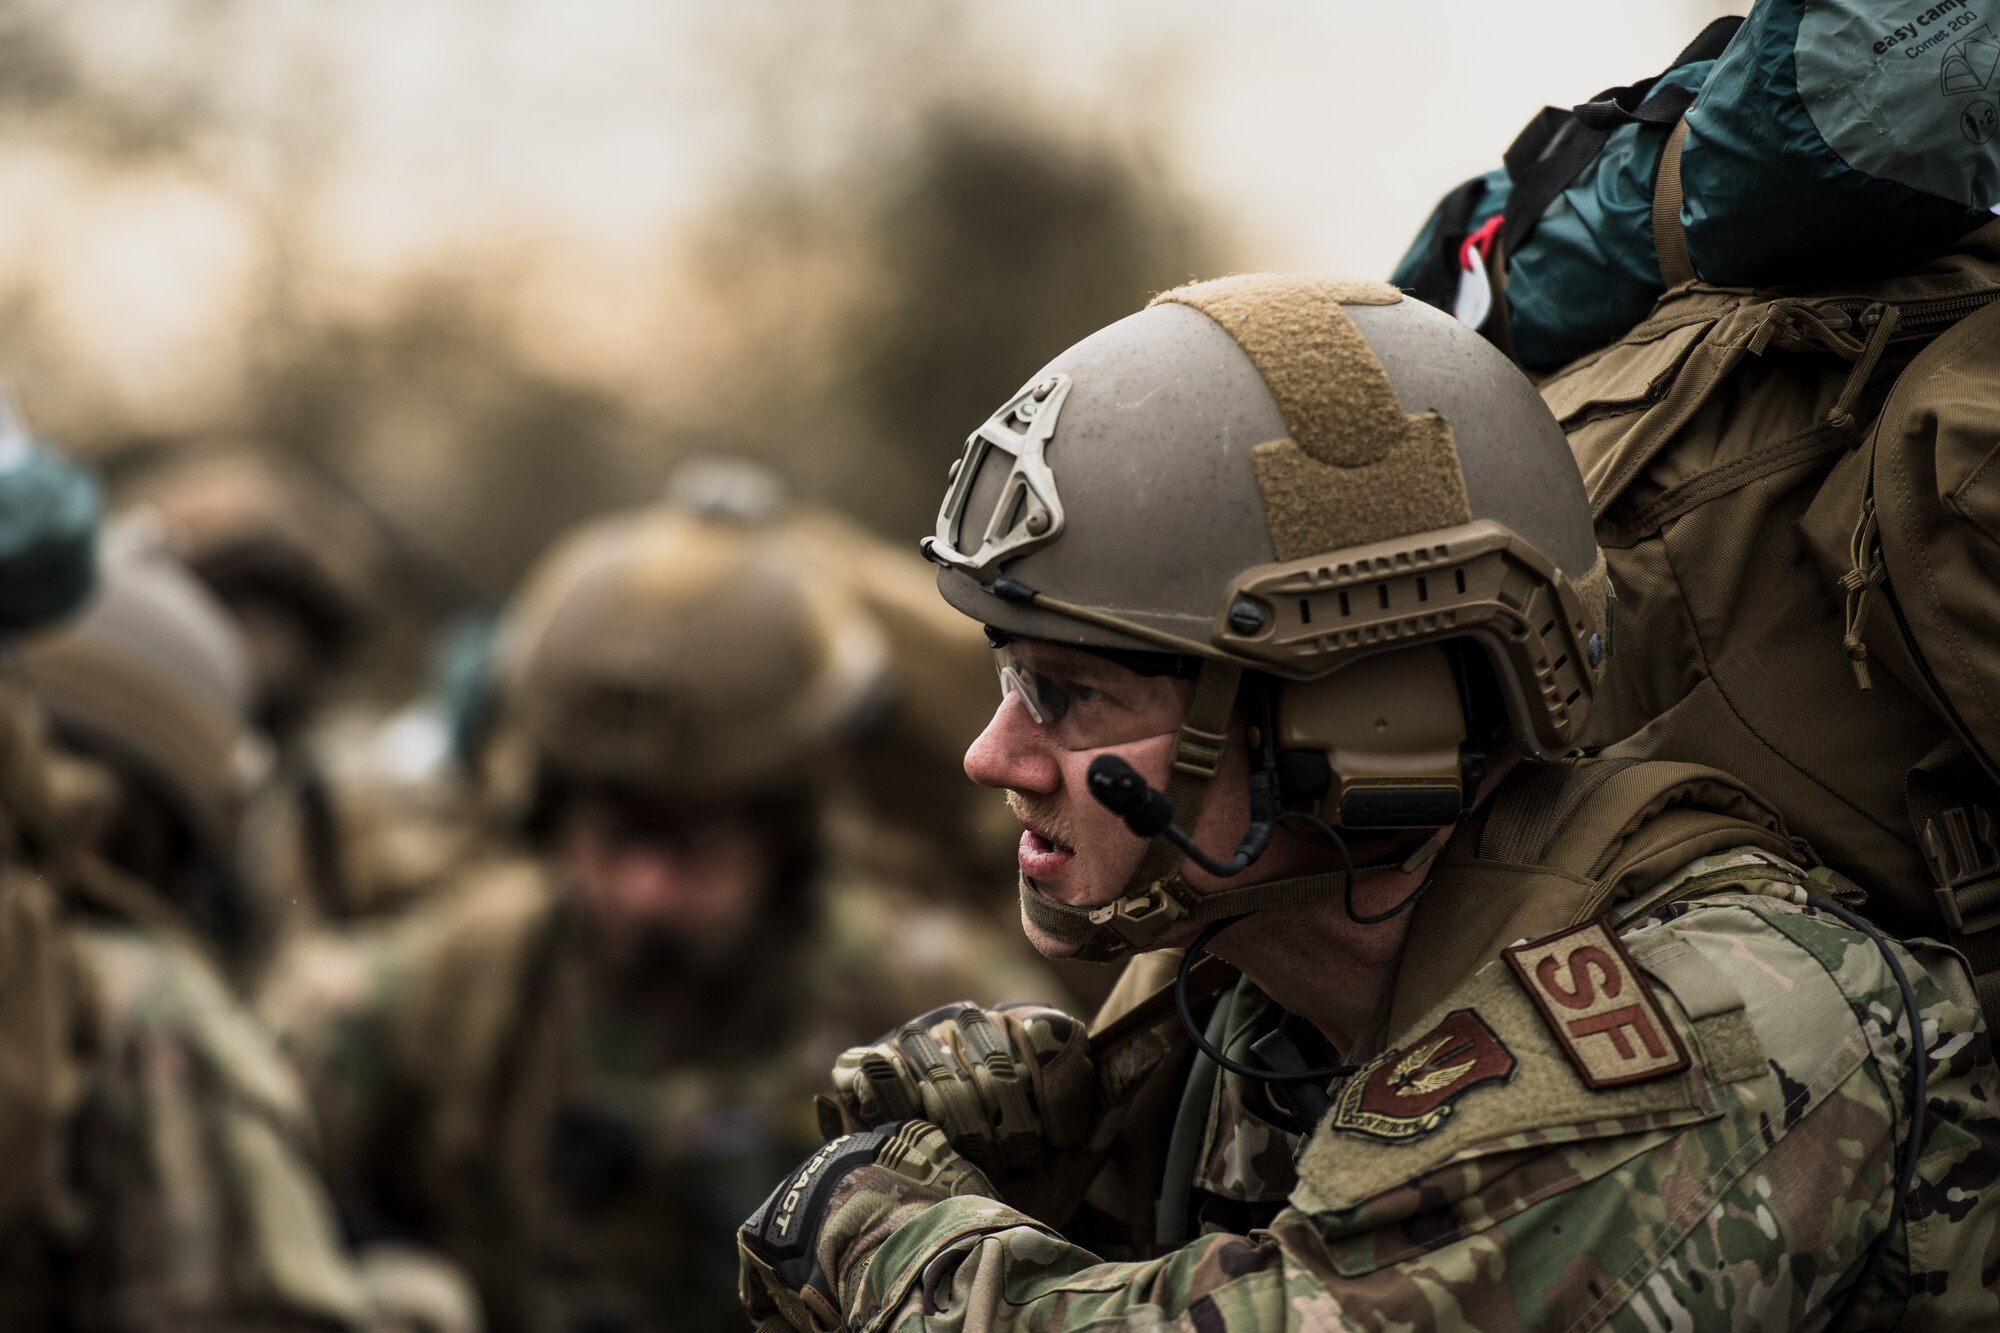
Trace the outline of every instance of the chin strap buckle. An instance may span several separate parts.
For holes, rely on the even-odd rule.
[[[1142,951],[1155,945],[1179,923],[1190,918],[1190,908],[1181,896],[1170,891],[1165,880],[1153,883],[1144,893],[1122,897],[1089,913],[1092,924],[1112,930],[1133,951]]]
[[[1219,769],[1226,749],[1227,737],[1226,731],[1208,731],[1189,722],[1181,727],[1173,754],[1172,769],[1175,773],[1183,774],[1206,781],[1214,778]]]

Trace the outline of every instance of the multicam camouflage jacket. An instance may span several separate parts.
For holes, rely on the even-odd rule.
[[[62,1135],[61,1162],[39,1225],[15,1237],[0,1255],[0,1327],[19,1328],[356,1331],[374,1325],[367,1290],[339,1235],[330,1197],[318,1174],[313,1124],[297,1081],[265,1033],[195,945],[162,932],[93,920],[69,922],[65,935],[80,998],[77,1040],[83,1081]]]
[[[907,1014],[965,997],[1057,999],[1056,984],[1017,940],[871,884],[844,878],[829,884],[809,925],[690,994],[652,995],[618,982],[540,863],[518,857],[488,865],[380,931],[309,939],[279,967],[263,1008],[300,1061],[326,1128],[336,1192],[357,1225],[435,1244],[474,1273],[491,1329],[535,1333],[589,1329],[618,1333],[741,1328],[734,1287],[733,1228],[779,1172],[820,1141],[812,1097],[842,1048],[878,1037]]]
[[[1762,849],[1705,855],[1598,920],[1495,956],[1389,1036],[1390,1045],[1332,1091],[1333,1106],[1302,1141],[1263,1120],[1261,1099],[1226,1077],[1217,1084],[1195,1183],[1212,1205],[1236,1203],[1251,1219],[1150,1258],[1114,1263],[992,1198],[944,1197],[878,1165],[851,1172],[831,1202],[817,1251],[853,1329],[1445,1330],[1670,1330],[1823,1328],[1880,1236],[1887,1238],[1847,1328],[1982,1329],[2000,1326],[2000,1077],[1959,960],[1934,945],[1895,946],[1915,989],[1929,1082],[1927,1128],[1902,1216],[1889,1215],[1911,1115],[1912,1051],[1900,988],[1868,937],[1808,903],[1803,874]],[[1239,990],[1227,1044],[1240,1050],[1277,1011],[1253,991]]]

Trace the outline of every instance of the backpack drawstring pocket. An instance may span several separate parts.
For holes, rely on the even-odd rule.
[[[1855,426],[1854,407],[1877,367],[1898,324],[1898,309],[1892,305],[1877,303],[1864,310],[1859,319],[1862,326],[1870,329],[1868,335],[1833,406],[1826,416],[1827,424],[1835,429],[1848,430]]]
[[[1861,637],[1871,591],[1883,582],[1886,574],[1879,541],[1879,527],[1874,500],[1872,494],[1863,501],[1861,516],[1850,542],[1851,568],[1838,580],[1845,597],[1845,630],[1842,643],[1859,689],[1865,692],[1873,690],[1867,662],[1868,649]]]

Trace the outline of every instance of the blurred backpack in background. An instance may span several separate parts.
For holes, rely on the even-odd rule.
[[[1593,155],[1549,193],[1537,226],[1512,219],[1536,173],[1516,172],[1492,214],[1466,208],[1467,253],[1497,289],[1482,314],[1473,278],[1442,301],[1433,265],[1417,292],[1460,312],[1519,359],[1591,349],[1540,380],[1580,462],[1613,581],[1612,654],[1587,743],[1625,755],[1707,763],[1739,775],[1775,805],[1829,866],[1869,891],[1869,913],[1901,935],[1944,938],[1969,956],[1989,1021],[2000,1022],[2000,398],[2000,224],[1964,200],[2000,199],[1999,143],[1973,104],[2000,97],[2000,40],[1954,5],[1894,17],[1884,5],[1787,0],[1760,5],[1739,29],[1712,26],[1666,75],[1570,112],[1545,112],[1509,153],[1510,166]],[[1566,303],[1592,283],[1641,288],[1636,255],[1656,268],[1635,328],[1598,298]],[[1883,129],[1873,159],[1852,153],[1855,109],[1871,107]],[[1404,265],[1450,248],[1450,198]],[[1944,194],[1943,171],[1958,171],[1959,203]],[[1762,178],[1765,202],[1752,207],[1751,180]]]

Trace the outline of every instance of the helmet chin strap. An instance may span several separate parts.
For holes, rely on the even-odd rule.
[[[1157,946],[1183,921],[1204,923],[1270,908],[1327,899],[1343,892],[1349,880],[1345,872],[1335,871],[1271,881],[1209,893],[1194,891],[1178,873],[1147,888],[1143,893],[1127,894],[1105,906],[1089,909],[1059,903],[1039,892],[1025,876],[1021,877],[1020,895],[1024,917],[1050,937],[1076,948],[1074,957],[1087,962],[1113,962]]]
[[[1346,872],[1321,873],[1202,893],[1188,884],[1182,873],[1185,854],[1164,835],[1156,834],[1119,898],[1100,907],[1086,908],[1059,903],[1039,892],[1025,875],[1019,885],[1024,918],[1049,936],[1074,948],[1078,959],[1108,963],[1158,946],[1184,922],[1202,923],[1274,907],[1325,899],[1348,889],[1350,877]],[[1173,806],[1173,826],[1192,829],[1225,753],[1229,721],[1243,673],[1236,664],[1210,659],[1203,662],[1186,719],[1177,734],[1165,795]]]

